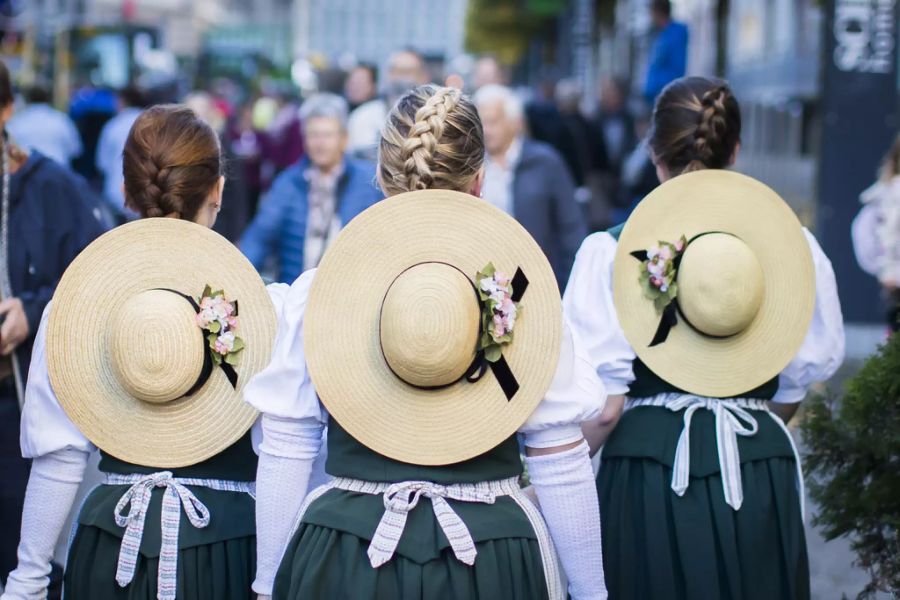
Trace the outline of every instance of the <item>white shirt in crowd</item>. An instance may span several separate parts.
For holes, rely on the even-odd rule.
[[[16,112],[5,127],[14,141],[23,147],[34,150],[61,164],[68,166],[73,159],[81,155],[83,148],[79,133],[69,116],[45,103],[35,103],[27,106]]]
[[[382,126],[386,118],[388,108],[383,99],[376,98],[360,105],[350,113],[347,124],[348,140],[348,151],[356,155],[361,155],[374,158],[380,139]]]
[[[860,197],[864,206],[852,223],[851,232],[855,254],[860,267],[883,283],[892,283],[896,286],[900,286],[900,176],[895,176],[887,181],[879,181],[863,192]]]
[[[128,107],[124,109],[104,125],[98,141],[95,163],[104,178],[104,196],[116,212],[121,213],[125,210],[124,205],[124,196],[122,188],[124,182],[123,171],[123,153],[129,132],[141,112],[139,108]]]
[[[516,167],[520,158],[522,147],[522,138],[515,138],[505,153],[505,165],[492,160],[488,154],[485,160],[485,175],[482,190],[482,197],[496,207],[514,217],[514,202],[513,187]]]

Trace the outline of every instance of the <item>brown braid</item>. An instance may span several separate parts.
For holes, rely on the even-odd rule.
[[[134,123],[127,139],[123,155],[123,171],[127,204],[143,217],[166,217],[193,220],[219,180],[222,170],[219,141],[212,129],[191,110],[182,106],[153,106],[143,112]]]
[[[657,100],[648,141],[656,162],[664,165],[672,176],[682,173],[710,168],[726,168],[731,162],[740,137],[741,123],[739,106],[727,84],[723,81],[698,77],[687,77],[674,81],[665,88]]]

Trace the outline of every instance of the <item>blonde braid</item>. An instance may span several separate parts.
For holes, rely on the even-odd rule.
[[[457,89],[425,85],[411,90],[398,100],[390,112],[384,125],[378,153],[378,182],[387,195],[426,189],[446,189],[468,192],[481,169],[484,158],[484,147],[482,126],[476,110],[470,99]]]
[[[460,90],[453,88],[439,88],[415,114],[415,120],[401,149],[401,154],[404,158],[404,172],[411,190],[429,189],[435,179],[431,167],[437,145],[443,136],[447,114],[455,108],[461,96]]]

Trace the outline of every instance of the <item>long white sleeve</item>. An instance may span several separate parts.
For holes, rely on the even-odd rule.
[[[578,251],[563,299],[563,308],[567,318],[581,339],[590,359],[609,395],[625,394],[634,379],[632,367],[635,355],[621,328],[613,301],[612,282],[613,265],[618,242],[608,233],[596,233],[587,237]]]
[[[563,452],[539,456],[526,457],[526,465],[543,514],[569,583],[569,593],[574,600],[601,600],[607,598],[602,556],[602,545],[599,502],[587,443],[583,442],[576,447]]]
[[[34,459],[32,465],[26,493],[22,522],[21,537],[18,548],[18,566],[9,576],[2,600],[40,600],[46,597],[51,567],[50,562],[57,542],[73,504],[86,467],[89,453],[79,450],[67,448]]]
[[[252,587],[257,594],[270,595],[274,578],[293,529],[299,508],[307,493],[314,464],[322,443],[323,433],[328,417],[318,398],[306,368],[303,344],[303,319],[306,302],[314,271],[309,271],[296,280],[288,290],[278,289],[280,301],[275,302],[278,314],[278,330],[270,364],[250,381],[244,389],[244,399],[262,413],[257,480],[256,516],[257,526],[257,575]]]
[[[257,573],[252,588],[258,594],[271,595],[275,575],[293,530],[297,515],[308,489],[312,468],[321,444],[322,428],[318,422],[281,418],[270,415],[262,415],[263,440],[260,449],[257,477],[256,515],[257,531]]]
[[[842,315],[835,277],[831,263],[811,233],[804,230],[812,252],[816,276],[816,297],[813,317],[805,339],[796,355],[779,376],[779,389],[772,401],[779,403],[797,403],[804,399],[809,388],[813,383],[825,381],[833,375],[843,362],[845,350],[845,341]]]

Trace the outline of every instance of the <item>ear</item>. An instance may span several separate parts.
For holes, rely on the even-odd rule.
[[[482,195],[483,186],[485,175],[485,170],[483,166],[479,171],[474,180],[471,187],[469,193],[474,196],[480,198]]]
[[[0,120],[2,120],[2,125],[5,125],[9,121],[13,114],[14,110],[14,102],[9,102],[0,112]]]
[[[216,202],[220,207],[223,198],[225,182],[226,180],[224,175],[220,175],[216,188],[216,194],[215,196]]]
[[[131,202],[126,192],[124,182],[123,182],[120,188],[122,194],[124,198],[124,207],[136,213],[140,212]]]
[[[735,146],[734,150],[731,157],[730,157],[728,165],[729,167],[733,166],[736,162],[739,153],[741,148],[741,144],[739,140]]]

